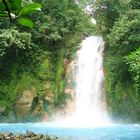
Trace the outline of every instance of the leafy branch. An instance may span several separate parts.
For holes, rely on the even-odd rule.
[[[12,1],[0,0],[0,17],[6,17],[8,16],[9,18],[11,23],[12,19],[12,16],[10,15],[14,15],[14,17],[17,17],[15,19],[20,25],[25,26],[31,28],[33,28],[34,24],[34,22],[29,18],[27,17],[34,12],[39,10],[40,11],[42,7],[39,3],[35,3],[33,2],[26,5],[22,7],[21,4],[22,6],[22,0]],[[11,13],[11,11],[15,13],[17,14],[15,14]],[[8,15],[7,14],[8,12]]]
[[[6,10],[8,13],[8,15],[11,23],[12,20],[9,8],[7,2],[4,0],[1,1],[4,3]]]

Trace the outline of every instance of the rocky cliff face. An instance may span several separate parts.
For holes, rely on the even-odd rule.
[[[17,120],[18,121],[23,118],[30,114],[32,110],[32,106],[34,98],[36,97],[35,92],[36,91],[31,90],[27,90],[22,93],[21,94],[18,98],[17,96],[17,100],[15,105],[15,109]]]
[[[31,89],[27,90],[26,90],[20,94],[19,95],[17,98],[15,105],[15,110],[16,120],[17,122],[29,120],[35,118],[35,116],[38,117],[38,116],[42,116],[43,114],[43,102],[39,100],[36,92],[36,88],[32,87]]]
[[[54,94],[52,88],[51,81],[47,81],[47,80],[42,83],[42,90],[43,90],[41,95],[37,92],[39,92],[35,86],[32,86],[26,89],[19,93],[17,93],[17,95],[15,103],[13,103],[13,107],[11,107],[11,112],[6,112],[6,108],[0,108],[0,121],[3,122],[26,122],[43,121],[47,121],[51,119],[52,117],[58,115],[56,114],[63,115],[61,114],[65,115],[71,113],[75,110],[75,81],[76,61],[74,60],[64,60],[65,71],[64,72],[65,84],[66,85],[64,89],[63,94],[65,100],[63,104],[62,104],[58,110],[57,106],[55,104],[55,99]]]
[[[64,91],[66,95],[67,96],[69,97],[67,101],[66,99],[66,104],[64,108],[64,112],[67,114],[72,113],[75,109],[75,86],[76,82],[75,84],[76,79],[75,75],[76,69],[76,60],[70,60],[72,61],[68,61],[66,67],[66,84],[67,82],[66,86],[65,91]]]

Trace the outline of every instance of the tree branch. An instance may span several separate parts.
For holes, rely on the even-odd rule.
[[[11,23],[12,20],[9,8],[7,3],[6,0],[2,0],[2,1],[4,4],[6,8],[6,10],[8,13],[8,15]]]

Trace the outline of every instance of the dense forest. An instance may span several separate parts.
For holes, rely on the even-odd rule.
[[[13,122],[15,117],[17,121],[35,121],[44,115],[44,112],[48,112],[48,115],[52,115],[55,110],[60,108],[64,105],[66,100],[70,99],[70,95],[67,95],[63,92],[66,85],[66,78],[65,72],[67,63],[71,61],[74,58],[79,45],[85,34],[90,34],[94,28],[90,20],[90,17],[85,14],[84,10],[80,7],[72,0],[54,0],[56,1],[48,0],[36,0],[32,1],[24,0],[9,0],[5,2],[0,0],[0,70],[0,119],[2,122],[7,121]],[[31,105],[29,101],[27,100],[31,100]]]
[[[51,116],[57,109],[61,109],[70,96],[64,92],[66,86],[66,73],[65,75],[66,66],[70,61],[74,59],[80,43],[83,39],[85,35],[100,35],[104,38],[105,42],[104,70],[105,76],[105,87],[109,112],[111,116],[118,120],[123,119],[127,121],[137,122],[140,121],[140,43],[140,0],[102,0],[90,1],[86,0],[80,1],[78,5],[74,0],[15,0],[0,0],[0,121],[36,121],[46,112]],[[24,110],[29,113],[23,115],[21,120],[17,112],[21,113],[18,109],[18,101],[21,97],[24,101],[23,93],[32,93],[33,101],[30,110]],[[84,8],[85,5],[90,5],[92,8],[90,15],[85,13]],[[52,94],[53,98],[53,101],[45,99],[46,94]],[[93,17],[96,21],[96,27],[92,24],[90,18]]]
[[[140,1],[138,0],[97,0],[95,5],[93,6],[95,11],[92,15],[96,18],[97,26],[97,30],[99,34],[101,34],[106,42],[105,57],[104,61],[105,83],[107,98],[109,107],[109,111],[112,116],[117,119],[123,119],[126,121],[133,121],[135,122],[140,121]]]

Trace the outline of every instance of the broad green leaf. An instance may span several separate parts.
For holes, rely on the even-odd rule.
[[[21,18],[17,21],[22,25],[30,28],[33,28],[34,24],[32,20],[28,18]]]
[[[21,9],[20,14],[19,12],[19,16],[24,16],[30,14],[35,11],[37,10],[41,10],[40,9],[42,6],[40,4],[36,3],[32,3],[30,4],[29,4]]]

